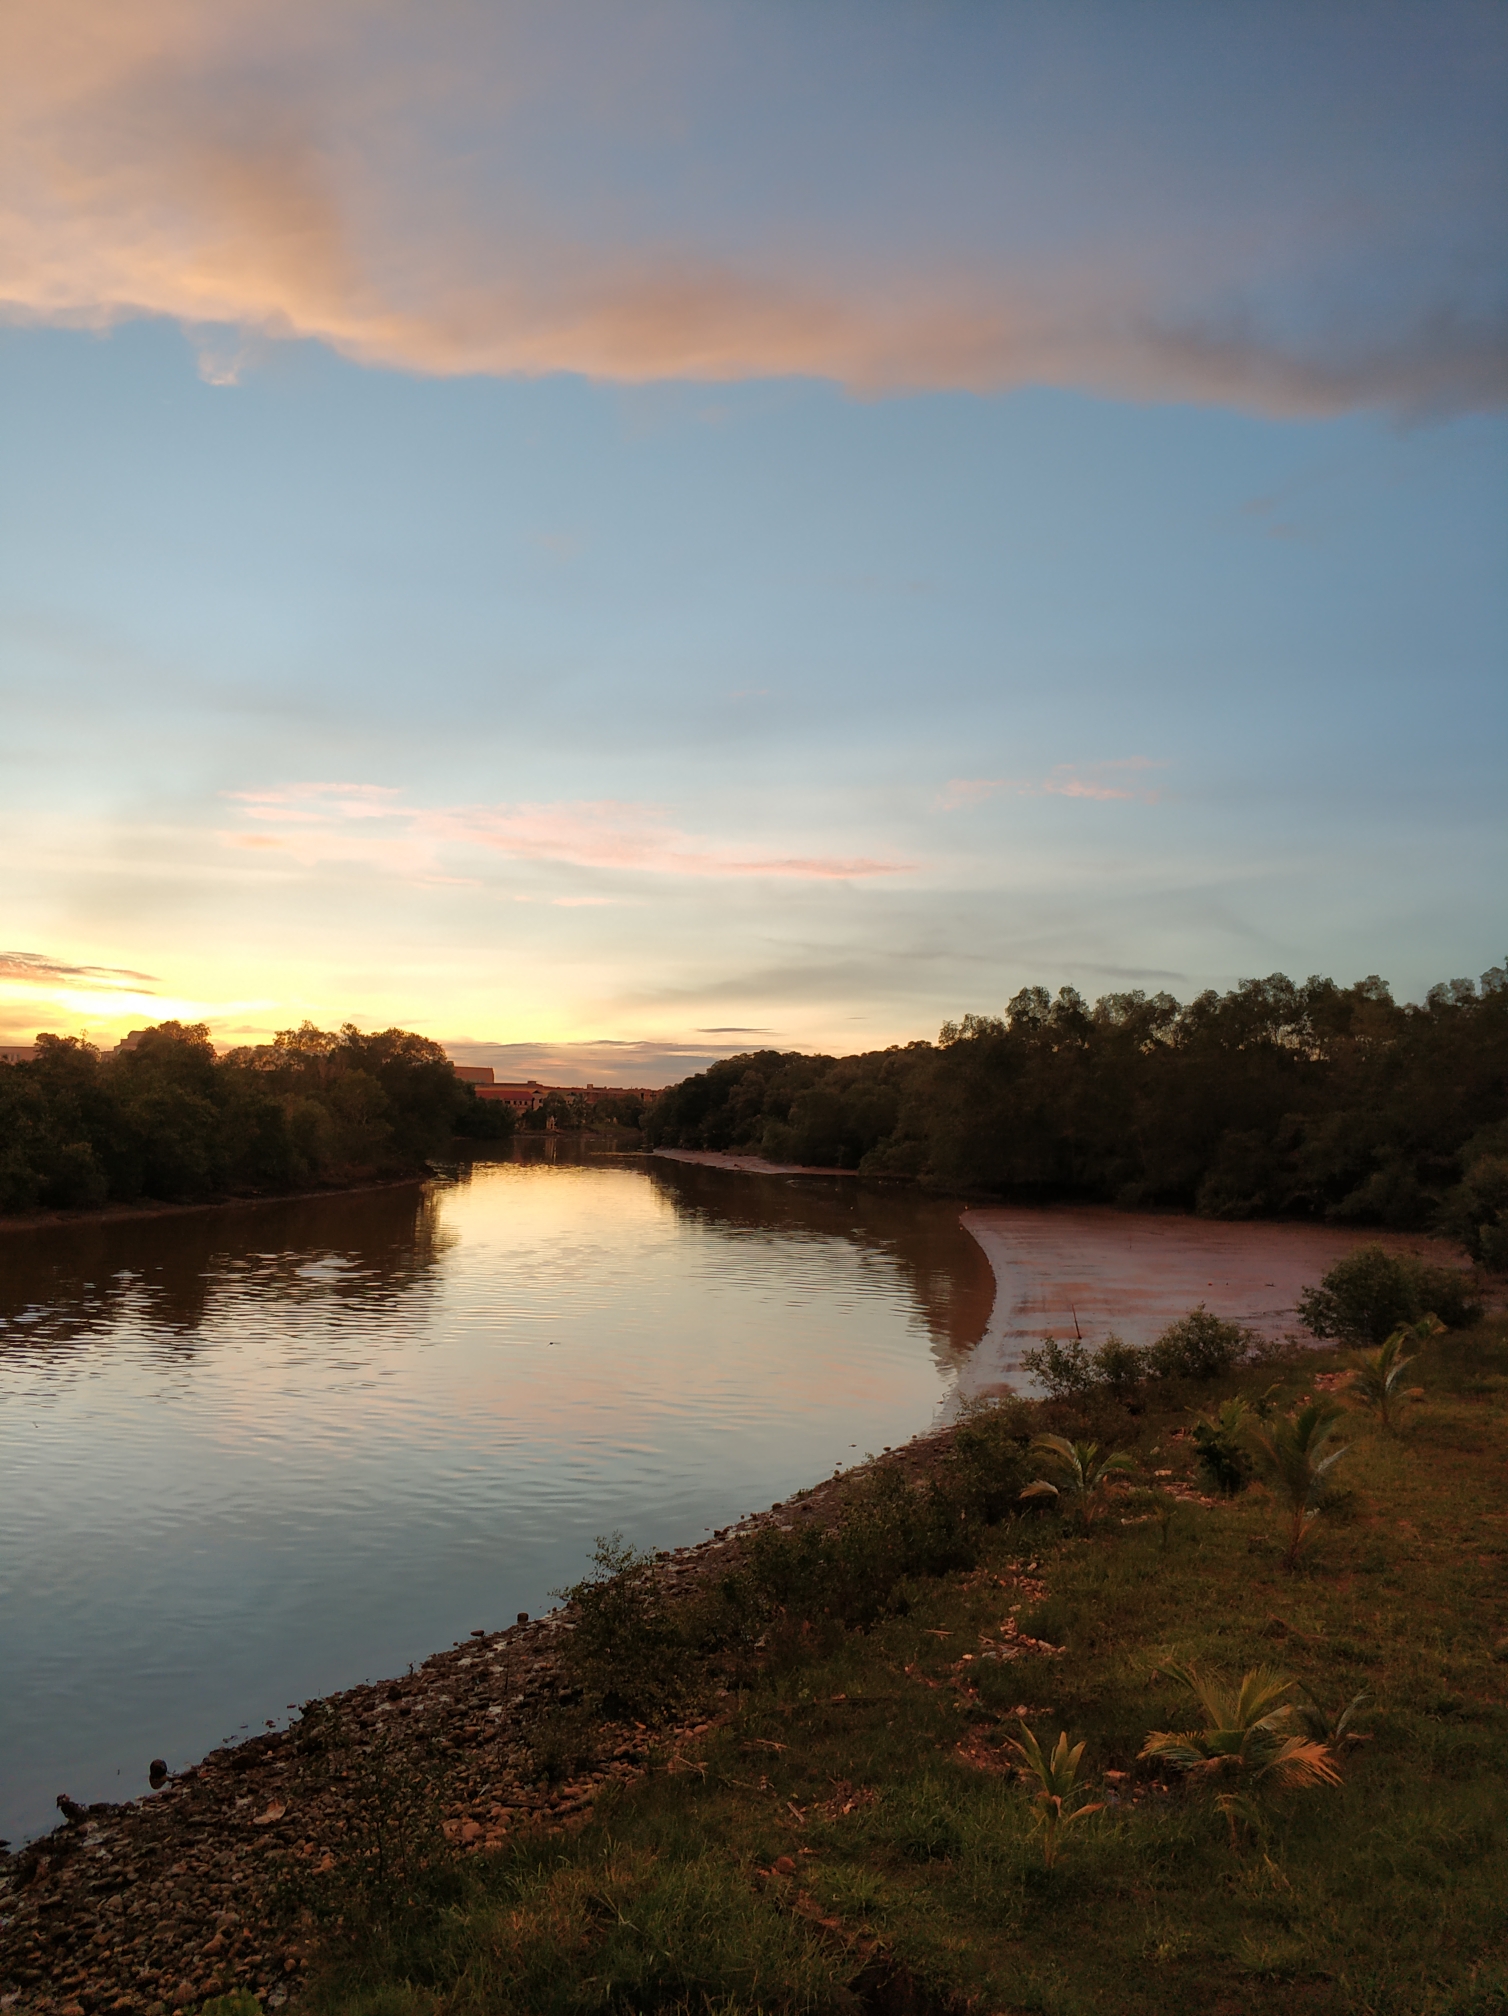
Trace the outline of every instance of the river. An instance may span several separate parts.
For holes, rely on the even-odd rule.
[[[573,1159],[482,1161],[428,1185],[4,1234],[0,1239],[0,1832],[15,1843],[53,1824],[55,1795],[116,1800],[143,1792],[153,1756],[177,1766],[286,1714],[306,1697],[397,1672],[467,1633],[548,1607],[551,1591],[583,1574],[595,1536],[616,1530],[641,1548],[685,1543],[931,1425],[956,1397],[1008,1379],[1025,1330],[1083,1321],[1086,1331],[1140,1278],[1131,1336],[1203,1298],[1222,1313],[1280,1318],[1271,1255],[1289,1255],[1287,1284],[1314,1278],[1357,1236],[1268,1227],[1203,1228],[1170,1240],[1166,1222],[1118,1215],[984,1212],[961,1224],[958,1204],[844,1178],[792,1179],[661,1160]],[[1156,1245],[1155,1294],[1135,1257],[1138,1223]],[[1210,1236],[1246,1285],[1217,1292]]]

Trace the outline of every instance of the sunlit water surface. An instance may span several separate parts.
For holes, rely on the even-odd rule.
[[[479,1164],[450,1183],[0,1237],[0,1833],[16,1841],[53,1824],[55,1795],[117,1799],[143,1792],[150,1758],[181,1764],[311,1695],[394,1673],[467,1632],[547,1607],[549,1592],[583,1573],[594,1536],[615,1529],[643,1548],[684,1543],[929,1425],[989,1321],[994,1281],[955,1206],[841,1181],[801,1182],[637,1161],[624,1164]]]

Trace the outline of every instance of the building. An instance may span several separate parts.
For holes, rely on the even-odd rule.
[[[37,1055],[36,1046],[32,1045],[0,1045],[0,1062],[17,1064],[33,1061]]]
[[[475,1088],[477,1097],[488,1102],[504,1104],[519,1112],[535,1110],[543,1104],[550,1089],[531,1081],[524,1084],[495,1084]]]

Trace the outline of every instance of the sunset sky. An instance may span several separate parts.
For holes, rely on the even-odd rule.
[[[1500,5],[1012,4],[1012,0],[488,0],[0,0],[0,1041],[201,1018],[228,1044],[304,1020],[405,1026],[531,1074],[651,1084],[752,1045],[850,1050],[913,1037],[1034,983],[1192,992],[1275,970],[1389,977],[1401,997],[1502,960],[1508,944],[1508,427],[1508,15]]]

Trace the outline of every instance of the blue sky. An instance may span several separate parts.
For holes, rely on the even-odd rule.
[[[1505,150],[1492,118],[1507,45],[1500,10],[877,7],[416,8],[148,5],[131,15],[65,0],[8,67],[13,200],[0,222],[0,839],[6,854],[0,1040],[192,1014],[236,1042],[304,1018],[406,1024],[524,1068],[648,1082],[750,1041],[844,1050],[908,1038],[1032,983],[1194,990],[1273,970],[1386,975],[1405,996],[1504,954]]]

